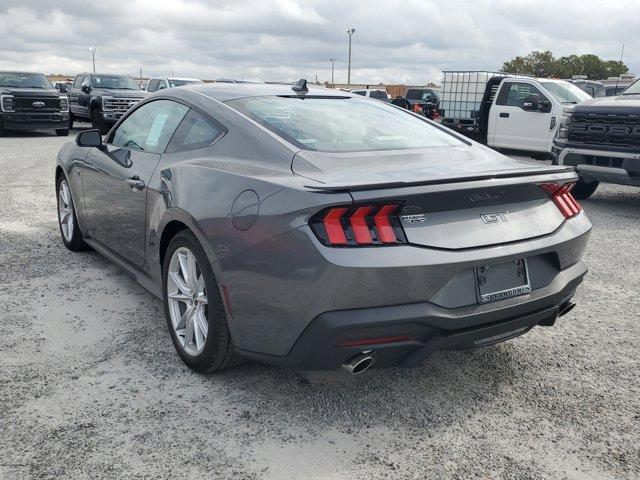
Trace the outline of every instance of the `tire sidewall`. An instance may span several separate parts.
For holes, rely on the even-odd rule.
[[[181,231],[171,241],[167,249],[164,259],[162,273],[163,300],[167,325],[174,347],[184,363],[194,370],[202,372],[206,371],[217,370],[219,365],[223,361],[231,342],[228,328],[226,315],[214,273],[206,255],[195,235],[188,231]],[[181,247],[186,247],[194,254],[201,272],[203,273],[208,303],[208,333],[203,351],[198,356],[192,356],[185,353],[175,333],[171,319],[168,301],[167,282],[169,266],[174,252]]]
[[[72,194],[70,185],[65,175],[61,174],[58,179],[56,186],[56,205],[57,209],[56,213],[58,221],[59,231],[63,242],[66,247],[71,250],[80,250],[83,245],[83,239],[79,227],[78,219]],[[60,205],[59,192],[62,181],[66,181],[69,189],[69,197],[71,213],[74,215],[74,226],[72,232],[71,240],[69,241],[65,238],[60,221],[59,209]]]

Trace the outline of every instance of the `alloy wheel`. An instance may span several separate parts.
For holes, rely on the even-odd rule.
[[[166,284],[169,314],[176,337],[183,351],[190,356],[197,356],[203,351],[208,333],[208,305],[204,277],[193,252],[185,247],[179,247],[173,254],[170,260]]]
[[[75,221],[73,209],[71,201],[71,195],[67,181],[63,179],[60,183],[58,191],[58,211],[60,227],[65,240],[68,242],[72,242]]]

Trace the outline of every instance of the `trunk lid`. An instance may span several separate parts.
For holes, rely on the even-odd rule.
[[[556,230],[566,219],[540,185],[544,183],[563,183],[576,180],[575,173],[570,169],[514,160],[481,147],[449,147],[418,152],[375,152],[340,154],[301,151],[293,161],[293,171],[316,181],[307,186],[322,191],[349,191],[356,204],[398,203],[398,214],[408,243],[433,248],[456,250],[483,247],[524,240],[549,234]]]

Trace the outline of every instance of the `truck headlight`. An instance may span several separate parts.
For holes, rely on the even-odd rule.
[[[59,99],[59,105],[60,111],[64,113],[69,111],[69,102],[67,97],[65,96],[60,96]]]
[[[0,109],[5,112],[10,112],[15,111],[14,95],[1,95],[0,98]]]
[[[110,110],[114,110],[106,104],[108,102],[114,99],[113,98],[112,96],[103,96],[102,99],[102,110],[105,111]]]
[[[572,116],[572,112],[565,109],[562,113],[559,120],[559,125],[558,129],[557,138],[562,139],[568,139],[569,127]]]

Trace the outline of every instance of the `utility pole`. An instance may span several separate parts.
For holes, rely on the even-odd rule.
[[[141,83],[142,80],[142,67],[140,67],[139,72],[139,79]]]
[[[96,73],[95,62],[95,53],[98,49],[94,47],[89,47],[89,51],[93,54],[92,55],[93,73],[95,74]]]
[[[350,77],[351,73],[351,62],[352,40],[352,36],[356,29],[351,27],[350,27],[346,29],[346,33],[347,33],[349,37],[348,58],[348,88],[350,91],[351,83]]]
[[[330,60],[331,64],[331,84],[332,88],[335,88],[334,78],[334,74],[335,58],[331,58]]]

